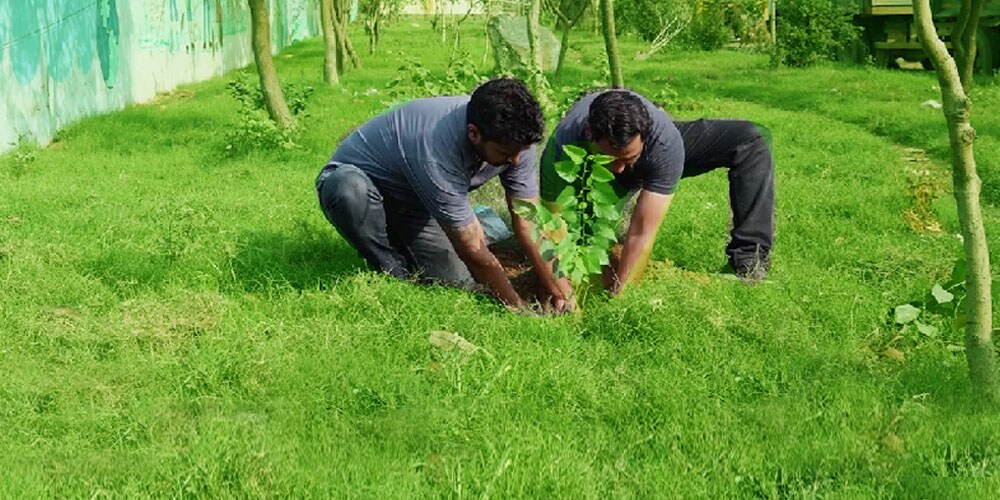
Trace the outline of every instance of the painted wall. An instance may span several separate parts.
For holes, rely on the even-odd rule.
[[[15,147],[20,137],[46,145],[59,129],[83,117],[123,108],[127,104],[148,101],[158,93],[168,91],[180,84],[207,79],[252,62],[249,11],[245,0],[0,0],[0,152]],[[313,0],[269,0],[273,48],[277,51],[293,42],[319,34],[318,11]]]

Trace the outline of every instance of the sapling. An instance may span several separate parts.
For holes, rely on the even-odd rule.
[[[554,164],[558,175],[569,184],[560,193],[554,203],[538,204],[518,202],[514,211],[520,216],[535,223],[532,238],[538,245],[543,258],[554,262],[553,270],[557,278],[567,277],[575,290],[581,290],[581,300],[585,297],[587,287],[595,277],[601,275],[603,267],[610,264],[609,256],[611,248],[617,240],[617,226],[621,216],[622,201],[610,184],[615,175],[606,167],[613,162],[614,157],[598,154],[591,154],[581,147],[566,144],[563,148],[564,158]]]

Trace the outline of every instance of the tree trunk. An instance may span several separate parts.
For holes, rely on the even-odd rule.
[[[321,21],[323,33],[325,50],[324,67],[324,81],[329,84],[334,85],[339,84],[339,79],[337,55],[337,44],[336,37],[333,26],[333,19],[332,0],[320,0]]]
[[[265,4],[267,0],[248,0],[251,14],[252,46],[266,108],[272,120],[282,127],[290,128],[295,126],[295,121],[284,99],[271,54],[271,36],[268,11]]]
[[[529,53],[531,81],[536,97],[543,108],[547,105],[547,99],[545,89],[545,78],[543,73],[542,52],[540,38],[540,27],[539,22],[540,14],[541,0],[531,0],[529,7],[527,22],[527,29],[529,45]]]
[[[345,22],[342,27],[342,31],[344,34],[344,46],[346,51],[352,62],[352,66],[356,69],[361,68],[361,63],[359,58],[347,33],[347,29],[346,16],[345,18]]]
[[[974,83],[974,70],[977,48],[977,35],[979,20],[982,9],[982,0],[965,0],[962,4],[959,14],[951,35],[951,41],[961,83],[966,92],[970,91]]]
[[[968,88],[963,87],[959,68],[938,35],[933,24],[929,0],[913,0],[914,12],[922,46],[933,62],[941,88],[944,113],[948,125],[952,155],[954,193],[957,204],[967,266],[965,305],[966,309],[965,346],[973,391],[979,398],[994,403],[1000,403],[1000,395],[992,333],[991,281],[988,250],[979,198],[981,183],[976,171],[973,146],[976,133],[970,124],[971,102],[967,94]],[[975,31],[978,26],[978,12],[965,13],[968,3],[962,7],[963,14],[970,14],[965,29]]]
[[[354,68],[360,68],[361,64],[357,54],[354,49],[349,37],[347,28],[349,15],[350,5],[349,1],[341,0],[333,0],[334,26],[338,44],[338,68],[342,74],[346,69],[346,60],[350,59]]]
[[[602,29],[604,37],[606,50],[611,76],[611,86],[617,88],[623,88],[624,84],[614,23],[613,0],[600,0],[601,10]]]
[[[573,26],[567,23],[563,23],[563,30],[561,38],[561,45],[554,75],[556,80],[560,78],[562,71],[568,46],[569,36],[572,27]]]

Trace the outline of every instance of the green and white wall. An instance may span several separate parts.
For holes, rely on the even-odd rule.
[[[148,101],[158,93],[168,91],[180,84],[207,79],[252,62],[253,56],[250,44],[250,15],[246,0],[0,0],[0,152],[13,148],[22,139],[46,145],[59,129],[83,117],[120,109],[128,104]],[[315,0],[269,0],[273,48],[277,51],[293,42],[319,34],[318,11]]]

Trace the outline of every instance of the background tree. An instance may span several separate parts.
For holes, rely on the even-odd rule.
[[[547,93],[545,91],[547,87],[543,70],[540,34],[540,22],[541,0],[530,0],[527,22],[527,30],[529,46],[529,75],[535,95],[543,109],[548,105]]]
[[[338,53],[337,62],[338,71],[342,74],[346,71],[346,62],[349,58],[353,67],[357,69],[361,67],[360,59],[355,51],[348,35],[348,25],[350,10],[351,0],[332,0],[333,4],[334,30],[337,40]]]
[[[294,128],[296,123],[285,101],[273,61],[272,54],[270,23],[265,0],[248,0],[251,16],[252,46],[265,105],[269,115],[277,124],[284,128]]]
[[[591,3],[590,0],[545,0],[543,4],[545,10],[553,15],[556,19],[556,28],[562,32],[561,39],[560,50],[555,71],[555,77],[558,79],[561,74],[569,44],[569,36],[571,31],[579,22],[583,17]]]
[[[984,0],[963,0],[959,14],[951,34],[951,41],[954,53],[954,58],[962,87],[968,92],[973,86],[973,75],[977,49],[977,33]],[[917,6],[915,0],[915,16]]]
[[[973,391],[981,398],[992,403],[1000,403],[1000,388],[998,384],[992,330],[991,280],[988,249],[980,201],[981,181],[977,174],[973,148],[976,133],[970,124],[971,101],[968,95],[972,81],[971,64],[975,57],[975,33],[978,28],[982,0],[964,0],[959,16],[960,27],[952,39],[958,61],[952,58],[934,27],[929,0],[913,0],[914,13],[922,46],[934,64],[941,89],[944,114],[948,125],[952,156],[953,189],[957,204],[963,240],[966,269],[965,285],[966,295],[965,349]]]
[[[381,28],[384,22],[391,20],[401,12],[408,0],[360,0],[359,9],[363,17],[364,28],[369,40],[369,54],[374,54],[378,44],[380,35]]]
[[[602,22],[602,28],[611,77],[611,85],[616,88],[623,88],[624,84],[615,29],[614,16],[614,7],[613,0],[600,0],[600,15]]]
[[[337,38],[334,31],[333,0],[320,0],[319,3],[321,21],[324,40],[325,51],[324,66],[324,82],[334,85],[339,83]]]

